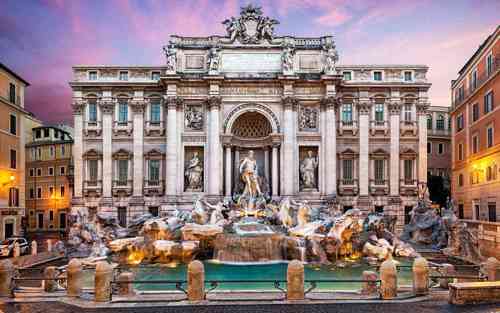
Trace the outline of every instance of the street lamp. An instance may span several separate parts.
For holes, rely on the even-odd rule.
[[[9,180],[6,182],[2,183],[2,186],[5,187],[6,185],[14,183],[15,179],[15,176],[14,175],[10,175]]]

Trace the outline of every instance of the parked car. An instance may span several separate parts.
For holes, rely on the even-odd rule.
[[[12,256],[14,251],[14,245],[16,242],[19,243],[21,255],[27,253],[28,251],[28,243],[26,239],[21,237],[12,237],[7,239],[6,239],[0,243],[0,256],[9,257],[7,256]]]

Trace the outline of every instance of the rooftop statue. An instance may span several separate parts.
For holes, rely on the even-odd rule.
[[[223,21],[222,24],[226,26],[226,30],[231,41],[232,42],[238,39],[239,42],[247,44],[253,44],[258,43],[264,40],[272,41],[274,38],[274,25],[279,24],[278,20],[263,16],[262,8],[250,5],[241,8],[240,15],[238,18],[232,17]]]
[[[168,46],[163,48],[166,58],[166,68],[167,72],[176,72],[177,60],[177,51],[174,44],[170,43]]]

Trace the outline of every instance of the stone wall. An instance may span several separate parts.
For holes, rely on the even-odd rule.
[[[479,248],[482,256],[486,258],[491,257],[500,258],[500,223],[498,222],[477,221],[471,220],[462,220],[467,224],[467,228],[477,230],[477,234],[479,243]]]

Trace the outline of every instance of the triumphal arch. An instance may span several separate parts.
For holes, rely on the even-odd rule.
[[[426,184],[426,145],[427,139],[425,113],[428,106],[427,92],[430,86],[426,79],[427,67],[422,65],[341,65],[333,36],[301,37],[278,35],[279,21],[265,15],[260,8],[249,5],[241,9],[240,14],[223,21],[227,34],[204,37],[173,36],[164,48],[165,66],[74,66],[72,80],[75,133],[74,161],[75,165],[75,187],[74,207],[115,212],[125,224],[134,214],[149,210],[156,215],[172,209],[190,209],[195,197],[202,196],[214,201],[230,198],[252,184],[269,199],[287,197],[308,201],[315,207],[333,200],[343,210],[356,207],[366,211],[375,210],[397,215],[399,224],[403,223],[405,215],[416,202],[418,189]]]

